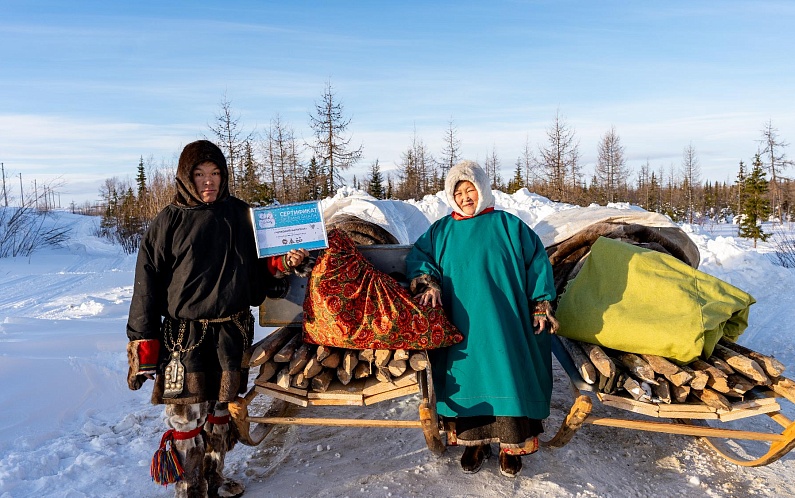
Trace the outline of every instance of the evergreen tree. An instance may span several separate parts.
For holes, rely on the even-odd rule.
[[[526,186],[524,183],[524,170],[523,165],[520,159],[517,159],[516,166],[513,179],[509,181],[507,188],[508,193],[512,194]]]
[[[141,155],[137,171],[136,181],[138,190],[137,190],[139,202],[143,200],[145,196],[146,186],[146,178],[143,158]]]
[[[751,170],[745,179],[744,184],[745,197],[739,225],[739,236],[746,238],[753,238],[755,248],[758,240],[766,241],[769,235],[762,230],[761,223],[771,215],[770,203],[767,197],[769,183],[762,165],[760,156],[757,152]]]
[[[377,199],[384,199],[384,194],[383,179],[378,160],[376,159],[371,166],[368,190],[368,193]]]

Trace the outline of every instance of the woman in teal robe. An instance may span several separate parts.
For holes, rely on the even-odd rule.
[[[521,219],[507,212],[494,210],[494,199],[486,173],[476,163],[465,161],[453,167],[446,180],[445,192],[454,213],[438,220],[416,242],[406,261],[408,274],[418,300],[425,304],[441,305],[466,338],[461,343],[432,352],[432,371],[439,415],[455,422],[458,444],[466,447],[461,463],[464,472],[475,473],[490,455],[490,443],[500,443],[500,471],[511,478],[521,470],[521,455],[532,453],[538,448],[537,435],[543,431],[542,420],[549,416],[552,384],[550,335],[557,326],[549,304],[555,297],[552,269],[540,239]]]

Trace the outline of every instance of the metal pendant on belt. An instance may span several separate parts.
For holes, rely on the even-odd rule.
[[[180,360],[180,354],[177,350],[171,353],[171,359],[165,368],[164,387],[163,398],[171,398],[176,397],[182,393],[184,388],[185,368],[183,364]]]

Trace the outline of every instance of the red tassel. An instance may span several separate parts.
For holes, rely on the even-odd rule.
[[[184,472],[173,444],[175,429],[170,429],[164,433],[159,448],[154,454],[150,468],[150,475],[155,482],[161,485],[167,486],[183,479]]]

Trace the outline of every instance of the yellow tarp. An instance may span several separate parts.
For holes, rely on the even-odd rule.
[[[561,324],[559,335],[627,352],[659,355],[685,364],[699,357],[708,357],[721,336],[734,340],[747,328],[749,308],[755,301],[749,294],[721,280],[693,268],[671,256],[601,236],[594,244],[580,272],[569,282],[557,308],[557,317]]]

